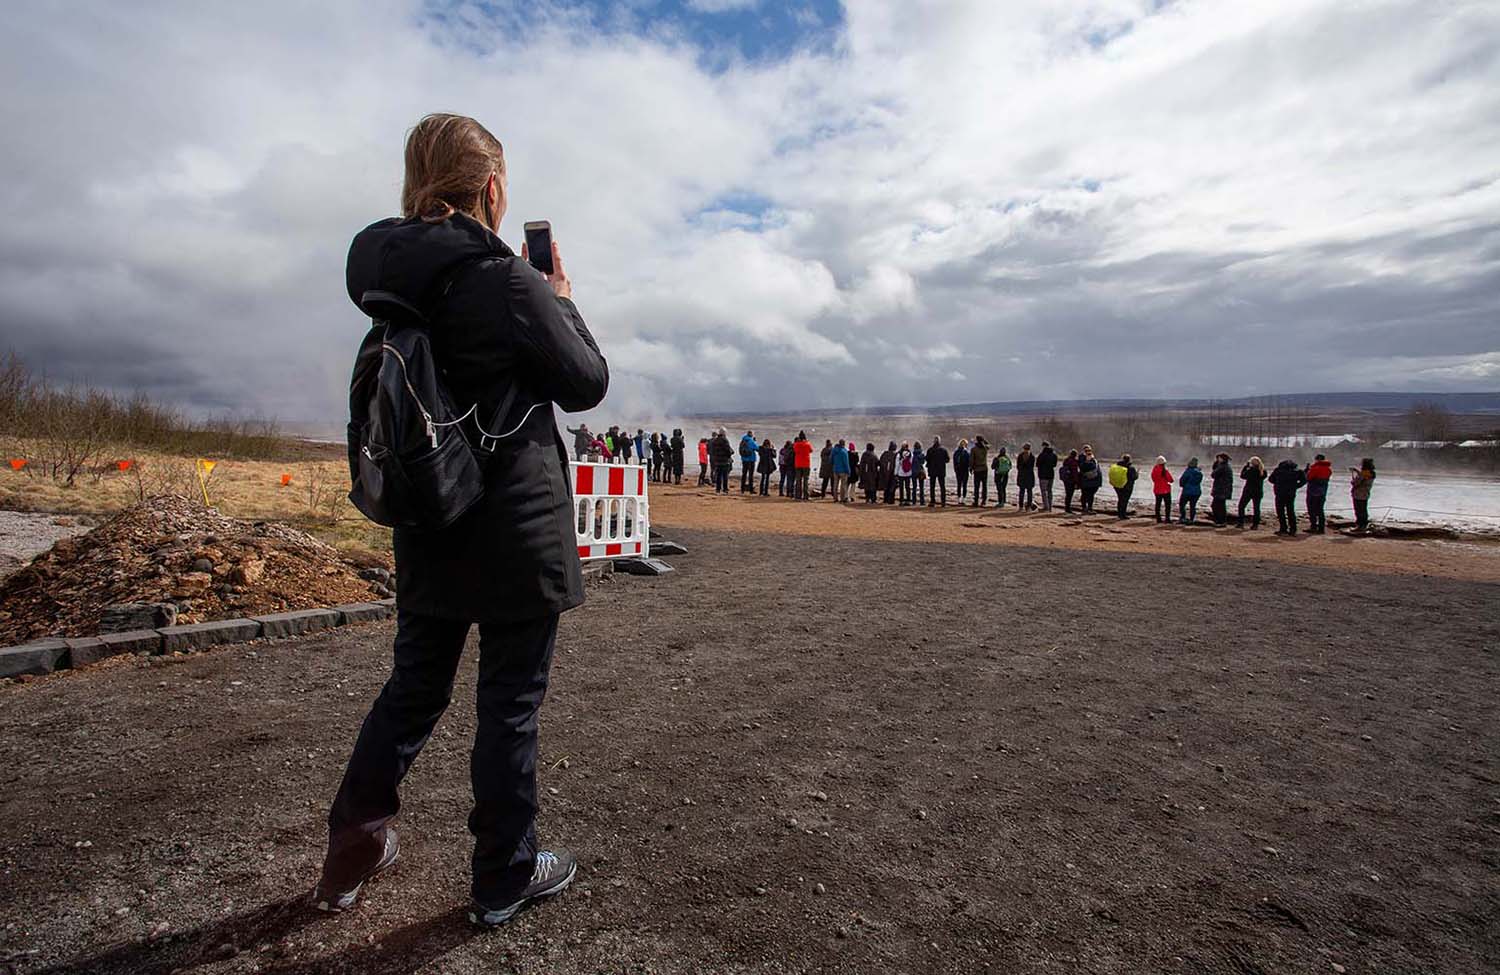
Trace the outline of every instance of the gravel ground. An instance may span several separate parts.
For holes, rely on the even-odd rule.
[[[360,720],[383,680],[392,628],[384,624],[153,662],[132,659],[0,689],[0,968],[22,973],[533,973],[946,972],[1473,973],[1500,970],[1500,715],[1496,584],[1163,555],[667,530],[692,550],[662,579],[621,578],[591,590],[589,605],[565,616],[543,728],[541,836],[577,849],[583,863],[576,888],[500,931],[481,935],[464,922],[473,658],[462,669],[455,702],[405,784],[402,864],[369,887],[358,910],[334,920],[309,913],[302,899],[317,873],[325,812]]]
[[[84,516],[39,514],[0,510],[0,580],[5,578],[36,555],[48,549],[59,539],[84,533],[92,527],[93,521]]]

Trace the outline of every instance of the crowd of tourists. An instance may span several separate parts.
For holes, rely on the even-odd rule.
[[[828,439],[818,448],[804,431],[778,445],[747,430],[735,443],[723,427],[698,440],[698,483],[726,496],[738,460],[740,494],[775,495],[804,502],[816,498],[902,506],[946,507],[950,504],[949,469],[953,475],[952,503],[977,507],[1014,505],[1021,511],[1054,511],[1059,487],[1063,513],[1095,514],[1096,495],[1107,485],[1114,493],[1113,515],[1128,519],[1140,472],[1130,453],[1106,463],[1087,443],[1062,455],[1045,440],[1036,451],[1025,442],[1013,456],[1005,445],[992,445],[982,436],[960,439],[950,452],[938,436],[925,445],[919,440],[891,442],[879,453],[871,442],[861,451],[853,440]],[[1304,497],[1309,532],[1326,533],[1325,504],[1334,473],[1332,463],[1321,453],[1304,466],[1285,458],[1272,469],[1254,455],[1236,473],[1229,453],[1219,452],[1206,473],[1195,456],[1175,475],[1164,456],[1157,456],[1149,472],[1156,522],[1172,523],[1174,506],[1180,524],[1198,524],[1198,505],[1207,490],[1212,525],[1259,529],[1268,484],[1278,520],[1278,535],[1298,533],[1298,496]],[[615,426],[596,436],[585,425],[573,430],[575,455],[580,460],[642,464],[653,481],[682,484],[686,443],[682,431],[649,434],[638,428],[633,435]],[[1365,458],[1359,468],[1349,468],[1349,486],[1358,531],[1369,526],[1369,501],[1376,474],[1372,458]],[[1238,484],[1237,510],[1230,515]]]

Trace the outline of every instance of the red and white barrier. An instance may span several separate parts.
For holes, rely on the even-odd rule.
[[[643,466],[582,462],[571,462],[578,555],[582,561],[622,558],[649,558],[649,505],[646,470]]]

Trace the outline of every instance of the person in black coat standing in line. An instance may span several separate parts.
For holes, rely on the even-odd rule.
[[[454,524],[438,531],[398,526],[393,535],[398,597],[393,669],[361,728],[329,814],[329,844],[313,904],[328,912],[351,908],[366,880],[397,862],[400,842],[392,825],[399,807],[398,787],[447,706],[468,633],[479,624],[478,719],[471,759],[474,804],[467,824],[473,836],[471,921],[488,926],[505,922],[530,901],[562,891],[576,875],[576,861],[568,851],[543,849],[535,836],[538,715],[547,687],[560,613],[584,602],[567,448],[555,424],[553,406],[575,413],[599,405],[608,389],[608,367],[576,306],[556,242],[550,255],[553,272],[544,276],[496,236],[508,204],[505,160],[500,143],[473,118],[431,114],[410,130],[400,217],[379,221],[357,234],[348,253],[347,293],[365,311],[364,298],[376,291],[424,312],[435,363],[456,403],[477,404],[476,416],[489,427],[463,431],[484,458],[484,497]]]
[[[1217,454],[1211,468],[1211,511],[1214,524],[1220,528],[1228,525],[1227,504],[1233,494],[1234,476],[1232,469],[1230,455],[1222,452]]]
[[[1283,459],[1271,473],[1268,478],[1273,487],[1274,497],[1279,526],[1277,534],[1290,535],[1297,535],[1297,519],[1295,507],[1297,492],[1306,482],[1306,475],[1291,459]]]
[[[1016,479],[1018,490],[1018,510],[1036,510],[1034,498],[1036,458],[1029,443],[1024,443],[1015,460]]]
[[[1057,453],[1048,442],[1043,441],[1041,450],[1036,459],[1036,472],[1041,498],[1041,510],[1046,511],[1052,510],[1052,496],[1055,471],[1058,461]]]
[[[682,430],[678,428],[673,431],[670,443],[670,456],[671,472],[675,485],[681,485],[684,466],[685,440]]]
[[[729,441],[726,428],[721,427],[709,441],[708,450],[715,494],[729,494],[729,481],[736,449]]]
[[[873,443],[867,443],[865,450],[859,459],[858,469],[861,486],[864,492],[866,503],[871,504],[876,503],[880,476],[880,459],[875,453]]]
[[[1072,449],[1060,465],[1059,477],[1063,485],[1065,496],[1065,513],[1073,513],[1072,501],[1079,484],[1080,471],[1079,453],[1077,449]]]
[[[964,502],[967,496],[967,491],[971,462],[971,456],[967,439],[960,439],[952,455],[952,459],[956,483],[956,498],[958,503]]]
[[[764,497],[769,495],[770,476],[777,470],[777,453],[773,442],[767,437],[759,443],[758,450],[759,459],[757,469],[760,476],[759,487],[759,495]]]
[[[935,506],[938,502],[938,496],[941,492],[941,506],[946,507],[946,479],[949,454],[939,437],[934,437],[931,445],[924,456],[927,472],[931,479],[931,487],[928,497],[928,507]]]
[[[1244,482],[1239,500],[1238,527],[1243,529],[1245,525],[1245,510],[1248,505],[1252,507],[1252,530],[1258,530],[1260,523],[1261,505],[1267,473],[1259,456],[1252,456],[1239,475]]]
[[[886,449],[880,456],[879,481],[882,493],[882,503],[889,505],[894,504],[896,500],[897,484],[898,479],[896,474],[897,452],[897,442],[891,441]]]

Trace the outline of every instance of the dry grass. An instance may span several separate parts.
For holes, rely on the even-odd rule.
[[[390,531],[370,523],[347,501],[348,471],[344,460],[329,458],[286,461],[218,459],[205,485],[210,503],[225,515],[246,520],[274,520],[293,524],[348,552],[390,552]],[[71,487],[39,470],[15,472],[6,464],[0,468],[0,508],[73,514],[109,515],[130,506],[145,496],[169,492],[203,500],[193,459],[166,453],[132,451],[110,446],[101,453],[103,460],[75,479]],[[29,441],[11,440],[6,457],[28,457]],[[115,464],[116,459],[131,459],[131,469],[122,473]],[[281,485],[282,475],[290,475],[290,484]]]

